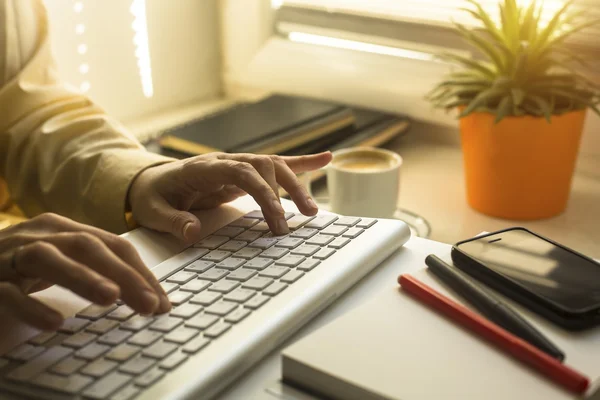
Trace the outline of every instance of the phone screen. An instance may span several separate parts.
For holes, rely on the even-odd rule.
[[[573,312],[581,312],[597,306],[600,302],[600,266],[523,230],[510,230],[459,245],[460,250],[487,267],[522,286],[534,293]]]

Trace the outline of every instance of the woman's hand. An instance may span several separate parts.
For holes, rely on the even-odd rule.
[[[150,168],[144,171],[134,180],[129,193],[129,202],[134,218],[139,224],[159,231],[168,232],[189,243],[199,240],[201,236],[201,223],[189,210],[213,208],[249,193],[260,206],[271,231],[277,234],[286,234],[288,230],[278,193],[279,185],[285,189],[304,215],[313,215],[317,213],[317,207],[297,178],[296,173],[318,169],[328,164],[332,159],[331,153],[326,152],[314,155],[293,157],[239,154],[211,153]]]
[[[9,312],[31,325],[43,330],[55,330],[62,324],[63,318],[60,313],[28,295],[57,284],[97,304],[110,305],[120,298],[133,309],[144,314],[167,312],[171,307],[167,297],[157,280],[144,264],[133,246],[122,237],[52,214],[45,214],[22,223],[0,231],[0,310]]]

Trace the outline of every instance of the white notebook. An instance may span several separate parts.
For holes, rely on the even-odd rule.
[[[330,324],[285,349],[283,353],[282,374],[285,381],[313,392],[335,399],[460,400],[570,400],[582,398],[563,389],[543,376],[422,304],[400,289],[398,285],[390,281],[390,288],[375,299],[341,317]],[[589,377],[593,384],[584,397],[588,399],[600,399],[600,392],[597,388],[600,379],[600,328],[578,333],[564,331],[521,307],[514,307],[566,353],[566,364]],[[435,289],[468,306],[450,292],[429,271],[423,270],[412,275]]]

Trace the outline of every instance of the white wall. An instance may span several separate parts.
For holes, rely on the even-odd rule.
[[[134,51],[132,23],[133,17],[129,10],[132,0],[81,0],[83,7],[80,13],[74,11],[74,0],[45,0],[49,12],[53,45],[62,78],[78,87],[85,79],[91,83],[89,95],[109,112],[123,119],[130,119],[197,100],[217,97],[222,91],[218,0],[146,0],[148,34],[154,90],[153,98],[146,98],[143,94]],[[85,23],[86,31],[81,35],[74,34],[76,23]],[[82,62],[89,63],[90,71],[83,76],[78,69]],[[84,55],[77,54],[77,46],[82,43],[87,44],[88,50]]]

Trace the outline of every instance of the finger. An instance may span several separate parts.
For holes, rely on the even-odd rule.
[[[308,193],[295,174],[284,160],[284,157],[273,156],[277,179],[279,183],[287,192],[303,214],[308,215],[314,215],[318,212],[318,208]]]
[[[146,266],[140,257],[134,246],[125,239],[119,236],[94,227],[76,222],[64,217],[53,214],[44,214],[43,216],[37,217],[31,221],[37,220],[42,222],[42,226],[52,225],[57,230],[63,232],[82,232],[90,234],[97,237],[105,243],[117,256],[131,267],[136,270],[155,291],[160,299],[160,305],[157,312],[165,312],[169,310],[171,306],[167,296],[160,284],[152,273]],[[149,218],[150,222],[155,219]]]
[[[223,204],[228,203],[238,198],[247,194],[247,193],[237,187],[228,185],[218,192],[209,195],[197,200],[192,206],[193,209],[206,209],[215,208]]]
[[[80,232],[58,234],[46,239],[50,243],[68,257],[94,271],[113,282],[120,288],[121,299],[135,310],[141,313],[147,314],[154,313],[158,308],[160,301],[155,289],[149,285],[142,275],[110,250],[108,246],[99,238],[88,233]]]
[[[251,164],[232,160],[219,160],[209,164],[203,164],[201,168],[210,168],[210,178],[219,180],[225,184],[234,184],[252,196],[262,209],[264,217],[272,232],[280,235],[287,234],[289,230],[279,198],[265,180]],[[209,171],[202,171],[202,175],[208,175]]]
[[[270,156],[266,156],[250,154],[224,154],[219,156],[220,159],[229,159],[237,161],[244,162],[251,164],[269,185],[272,189],[276,197],[279,199],[279,186],[276,177],[274,163]]]
[[[15,273],[21,277],[41,279],[64,287],[89,300],[102,305],[108,305],[116,301],[119,296],[119,287],[99,274],[82,264],[68,257],[56,248],[53,244],[42,241],[37,241],[18,248],[11,260],[14,264],[13,268]]]
[[[298,156],[279,156],[289,167],[296,174],[314,170],[321,168],[325,166],[330,163],[332,159],[332,155],[329,151],[312,155]]]
[[[32,326],[42,330],[55,330],[59,328],[63,322],[63,316],[59,313],[41,302],[21,292],[17,286],[11,283],[5,282],[0,282],[0,309],[1,309],[13,315],[17,318]]]

